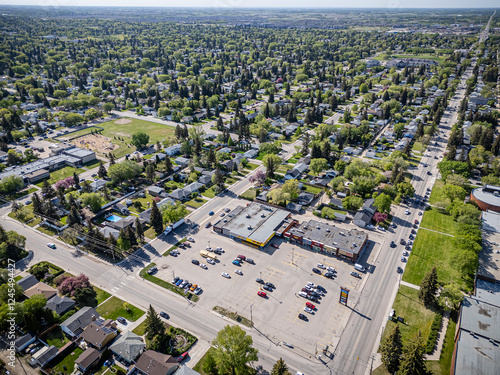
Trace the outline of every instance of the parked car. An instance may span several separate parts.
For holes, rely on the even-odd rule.
[[[231,211],[229,207],[228,209],[227,207],[223,210],[227,213]]]
[[[326,269],[326,266],[321,263],[319,263],[318,262],[317,267],[321,269]]]
[[[239,266],[241,265],[240,261],[235,259],[235,260],[232,261],[232,264]]]
[[[191,237],[189,237],[188,236],[187,241],[194,242],[196,241]]]
[[[273,291],[273,289],[267,285],[264,285],[263,288],[264,289],[271,292]]]
[[[361,278],[358,272],[352,271],[351,270],[350,275],[357,278]]]
[[[274,289],[275,288],[276,288],[274,284],[270,282],[267,282],[264,284]]]
[[[267,294],[266,293],[262,291],[259,291],[258,290],[257,295],[265,298],[266,296],[267,298]]]
[[[310,302],[306,302],[306,306],[312,309],[315,309],[315,305],[314,305],[311,303]]]
[[[197,265],[201,264],[200,263],[198,260],[194,259],[192,259],[191,263]]]
[[[245,260],[247,263],[254,264],[254,260],[250,258],[246,258]]]
[[[336,271],[334,267],[329,266],[325,269],[330,272],[335,272]]]
[[[239,275],[243,275],[243,272],[241,270],[237,269],[236,268],[235,273]]]
[[[397,269],[397,273],[402,273],[403,271],[403,269],[402,268],[398,266]]]
[[[211,258],[207,258],[207,262],[210,264],[215,265],[216,264],[214,260]]]
[[[230,278],[230,275],[228,273],[224,272],[222,272],[221,275],[226,278]]]
[[[278,249],[280,247],[276,244],[272,243],[271,246],[274,248]]]
[[[172,282],[172,284],[176,284],[177,282],[180,278],[179,277],[175,277]]]
[[[245,260],[246,258],[247,257],[243,255],[239,255],[236,257],[242,259],[240,260]]]
[[[306,306],[303,310],[308,313],[312,314],[313,312],[314,311],[310,308]]]
[[[189,353],[188,352],[184,352],[183,355],[182,353],[180,357],[179,355],[178,362],[181,362],[186,359],[189,355]]]
[[[198,286],[194,291],[194,294],[198,295],[200,294],[202,289],[200,289],[202,288]]]
[[[336,275],[334,273],[330,272],[326,272],[323,276],[327,277],[328,278],[332,278]]]
[[[258,278],[256,280],[257,283],[264,284],[264,281],[262,279]]]
[[[312,271],[317,274],[321,274],[321,271],[319,269],[315,268],[313,268]]]
[[[205,264],[201,263],[199,266],[204,269],[208,269],[208,268]]]
[[[122,317],[118,317],[116,320],[120,323],[124,325],[128,324],[127,323],[126,319]]]
[[[205,225],[205,228],[210,228],[211,224],[211,222],[207,222]]]
[[[401,262],[406,262],[406,259],[403,255],[401,258]]]
[[[306,315],[300,313],[299,316],[298,314],[299,319],[306,321],[309,319],[305,316]]]

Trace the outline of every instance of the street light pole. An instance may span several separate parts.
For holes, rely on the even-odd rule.
[[[252,308],[253,304],[251,304],[250,307],[251,322],[252,328],[253,326],[253,321]]]

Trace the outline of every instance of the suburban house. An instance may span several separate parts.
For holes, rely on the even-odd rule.
[[[38,284],[39,281],[32,275],[28,275],[17,281],[17,284],[25,291],[37,284]]]
[[[150,208],[139,214],[140,221],[141,220],[145,221],[143,222],[145,223],[150,224],[151,208]],[[162,199],[161,201],[156,204],[159,209],[163,206],[168,204],[169,205],[175,205],[175,200],[169,197]]]
[[[36,341],[36,337],[34,334],[28,333],[17,338],[14,343],[16,350],[16,351],[21,352],[31,344]]]
[[[59,351],[58,347],[52,346],[44,346],[44,347],[34,354],[33,355],[29,363],[33,365],[37,365],[41,367],[43,367],[54,358],[58,355]]]
[[[182,200],[186,198],[186,194],[184,190],[185,189],[177,189],[168,194],[169,197],[176,200]]]
[[[243,154],[243,156],[244,158],[249,159],[253,159],[258,156],[259,152],[258,149],[251,149],[247,151]]]
[[[362,210],[364,210],[373,215],[377,210],[377,208],[373,205],[374,201],[374,199],[369,199],[365,201],[362,207]]]
[[[92,307],[86,306],[79,310],[60,325],[62,330],[71,337],[74,338],[80,336],[86,327],[93,321],[101,317]]]
[[[155,351],[151,350],[146,350],[139,358],[134,366],[132,366],[127,375],[171,375],[175,373],[179,366],[178,361],[173,357],[169,355],[159,353]]]
[[[300,193],[300,194],[297,199],[297,203],[300,205],[305,206],[309,205],[314,199],[314,195],[310,193],[304,192]]]
[[[96,192],[100,190],[106,185],[107,181],[99,179],[100,180],[94,181],[91,184],[90,182],[90,186],[93,192]]]
[[[54,296],[57,295],[57,291],[53,288],[46,284],[42,282],[39,282],[30,288],[24,291],[25,296],[29,298],[35,295],[41,294],[42,295],[48,300]]]
[[[156,197],[159,196],[161,196],[161,194],[165,193],[165,189],[161,187],[157,186],[151,186],[147,188],[149,194]]]
[[[373,215],[372,215],[367,212],[363,210],[362,211],[358,211],[355,215],[353,219],[353,223],[358,226],[363,228],[370,223]]]
[[[101,353],[97,350],[94,348],[87,348],[78,358],[75,362],[75,364],[78,368],[78,369],[84,373],[93,365],[99,360]]]
[[[61,316],[68,311],[73,309],[76,303],[73,299],[66,297],[67,296],[60,297],[57,295],[55,295],[47,301],[45,308],[55,312],[59,315]]]
[[[192,194],[193,193],[198,193],[198,191],[201,187],[205,186],[204,185],[198,182],[193,182],[187,186],[183,189],[186,197]]]
[[[180,153],[181,148],[181,144],[177,144],[170,146],[167,148],[165,148],[165,154],[169,155],[167,156],[172,156],[177,154]]]
[[[108,349],[115,354],[120,360],[124,361],[130,365],[138,356],[142,354],[145,348],[145,344],[141,337],[130,331],[126,331],[121,334],[118,337],[115,341]]]
[[[113,339],[117,336],[116,322],[110,319],[103,320],[105,319],[100,318],[93,321],[86,327],[80,337],[88,344],[98,349],[102,349]]]

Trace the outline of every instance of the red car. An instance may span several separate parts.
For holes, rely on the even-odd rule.
[[[315,309],[315,305],[314,305],[311,303],[310,302],[306,302],[306,306],[312,309]]]
[[[240,260],[245,260],[246,258],[247,257],[243,255],[239,255],[236,257],[242,259]]]
[[[178,362],[181,362],[189,356],[189,353],[188,352],[184,352],[178,359]]]
[[[416,220],[415,219],[414,224],[419,224],[419,222],[420,221]]]
[[[258,293],[258,296],[264,297],[267,297],[267,294],[266,293],[262,291],[258,291],[257,295]]]
[[[270,245],[275,248],[279,248],[279,246],[278,245],[273,243],[273,244]]]

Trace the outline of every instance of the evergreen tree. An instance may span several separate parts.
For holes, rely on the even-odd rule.
[[[38,193],[35,192],[32,196],[32,198],[33,212],[35,216],[37,215],[41,215],[43,214],[42,207],[42,203],[38,194]]]
[[[172,163],[168,155],[166,155],[165,158],[165,167],[167,172],[171,172],[173,168],[172,167]]]
[[[74,172],[73,177],[74,182],[74,186],[76,190],[80,190],[79,178],[77,174],[75,173],[77,172]]]
[[[45,180],[43,183],[42,190],[42,195],[44,200],[51,199],[55,197],[55,191],[48,181],[49,180]]]
[[[310,136],[308,132],[306,131],[302,140],[302,144],[301,153],[304,158],[309,152]]]
[[[153,201],[152,206],[150,218],[150,221],[151,225],[154,229],[157,235],[163,231],[163,219],[161,214],[157,206],[155,201]]]
[[[425,363],[424,359],[425,351],[425,345],[423,342],[420,331],[418,331],[413,338],[404,347],[401,359],[398,375],[424,375],[428,374]]]
[[[99,163],[98,175],[101,179],[107,176],[107,171],[101,159]]]
[[[271,373],[271,375],[291,375],[289,371],[288,372],[288,367],[285,362],[281,357],[273,366]]]
[[[126,237],[132,247],[134,247],[138,245],[137,238],[135,233],[132,229],[131,226],[128,226],[126,230]]]
[[[399,327],[397,324],[394,329],[385,339],[381,344],[380,350],[382,357],[382,362],[385,366],[390,374],[395,374],[399,368],[401,357],[403,345],[402,344],[402,339]]]
[[[77,207],[73,206],[71,206],[70,211],[67,218],[67,223],[69,226],[73,226],[75,224],[81,224],[81,220]]]
[[[424,303],[424,305],[428,307],[432,305],[435,300],[438,286],[437,270],[434,266],[431,271],[423,278],[421,283],[419,293],[419,297],[420,301]]]
[[[135,233],[137,237],[141,242],[144,241],[144,230],[139,218],[136,218],[135,223]]]
[[[145,322],[145,334],[147,339],[152,340],[155,335],[161,335],[165,333],[165,327],[159,316],[152,306],[150,305],[148,310],[147,315]]]

